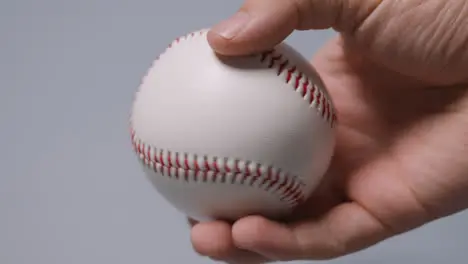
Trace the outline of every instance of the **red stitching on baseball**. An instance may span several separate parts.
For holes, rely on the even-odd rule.
[[[218,157],[199,156],[201,155],[184,153],[182,157],[177,153],[166,150],[154,148],[146,144],[136,136],[135,130],[131,129],[131,138],[133,147],[142,162],[155,171],[165,177],[179,179],[180,173],[184,173],[183,181],[190,181],[215,182],[225,183],[228,176],[231,177],[231,184],[239,183],[251,186],[261,180],[257,187],[277,194],[280,200],[292,206],[303,203],[305,196],[301,187],[305,185],[299,177],[284,172],[280,169],[275,169],[271,166],[266,167],[262,164],[251,161],[243,161],[238,159],[232,160],[227,158],[221,159]],[[223,161],[223,166],[224,171],[220,170],[219,161]],[[192,173],[192,179],[189,178]],[[200,158],[203,160],[201,163]]]
[[[278,76],[281,75],[288,64],[290,62],[287,60],[285,61],[279,65],[277,74]]]
[[[326,97],[325,93],[321,89],[317,89],[316,83],[311,82],[309,78],[294,65],[290,65],[290,62],[283,53],[282,55],[276,48],[260,53],[260,62],[267,63],[267,68],[277,68],[277,75],[280,76],[288,65],[290,66],[287,70],[285,76],[285,82],[289,84],[293,80],[295,81],[291,84],[295,91],[299,91],[301,96],[308,102],[311,107],[315,107],[318,111],[319,115],[333,127],[336,123],[337,117],[333,109],[332,103],[330,99]],[[301,87],[302,85],[302,89],[298,89]]]
[[[286,83],[289,83],[291,79],[293,74],[296,70],[296,68],[294,65],[292,68],[288,69],[286,79]]]

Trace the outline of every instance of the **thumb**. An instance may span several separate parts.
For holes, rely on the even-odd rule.
[[[378,5],[383,0],[329,0],[325,1],[321,0],[246,0],[239,10],[232,16],[228,19],[214,26],[208,34],[208,40],[213,49],[220,54],[229,55],[240,55],[262,51],[271,48],[282,41],[287,37],[295,30],[320,29],[324,29],[333,27],[339,31],[346,31],[350,32],[368,16]]]

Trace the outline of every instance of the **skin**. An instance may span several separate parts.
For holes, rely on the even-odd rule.
[[[194,249],[203,256],[233,264],[264,263],[278,261],[331,259],[364,249],[389,238],[466,209],[468,204],[468,99],[468,1],[452,0],[410,0],[400,1],[378,0],[246,0],[233,21],[224,21],[212,28],[208,36],[210,44],[215,51],[227,55],[241,55],[265,50],[282,41],[295,30],[334,29],[340,33],[316,53],[311,62],[323,79],[328,88],[337,110],[338,118],[336,150],[331,165],[320,187],[311,198],[287,222],[276,222],[257,216],[244,217],[233,224],[219,221],[199,223],[192,222],[191,238]]]

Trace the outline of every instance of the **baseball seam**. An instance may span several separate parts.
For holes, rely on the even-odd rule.
[[[311,108],[315,108],[324,121],[332,127],[335,125],[337,118],[331,101],[327,96],[308,76],[298,69],[298,67],[290,62],[286,55],[282,54],[277,49],[272,49],[260,54],[260,61],[265,64],[269,68],[276,69],[277,76],[284,76],[284,81],[288,84],[308,103]]]
[[[262,164],[254,161],[189,153],[176,152],[151,146],[138,137],[132,126],[130,117],[130,128],[132,145],[140,160],[146,166],[162,176],[175,180],[182,180],[188,182],[193,182],[231,184],[240,184],[258,188],[274,194],[282,201],[293,207],[303,202],[305,198],[305,194],[303,190],[304,182],[298,177],[273,166]],[[282,54],[275,49],[271,49],[259,55],[259,60],[269,68],[276,69],[277,76],[285,76],[285,81],[308,102],[309,106],[316,109],[320,115],[330,126],[334,126],[336,118],[331,101],[309,78],[290,62],[286,55]],[[208,30],[200,30],[175,39],[166,50],[174,48],[177,44],[197,36],[204,36]],[[167,52],[162,52],[154,61],[153,65]],[[142,80],[144,82],[148,75],[147,73]],[[140,92],[141,85],[135,96]]]
[[[188,153],[174,152],[168,150],[155,148],[145,143],[135,135],[135,131],[132,129],[131,134],[133,147],[142,162],[151,169],[164,177],[176,180],[182,180],[186,182],[196,182],[226,184],[240,184],[259,188],[277,195],[281,201],[288,203],[291,207],[301,203],[304,199],[304,195],[301,188],[305,185],[296,175],[291,175],[284,171],[272,166],[266,166],[253,161],[228,158],[220,158],[216,156],[200,155]]]

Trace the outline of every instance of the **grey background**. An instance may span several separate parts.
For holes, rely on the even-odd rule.
[[[154,58],[176,37],[192,30],[210,26],[234,12],[242,1],[192,0],[136,0],[132,1],[102,0],[59,1],[55,0],[1,0],[0,6],[0,264],[25,264],[180,263],[213,263],[193,252],[189,239],[189,231],[184,218],[161,199],[143,175],[130,149],[127,122],[132,97],[140,79]],[[417,230],[384,242],[370,249],[326,263],[466,263],[462,256],[468,248],[467,212],[435,222]],[[333,33],[329,31],[296,33],[287,40],[306,56],[311,56]]]

